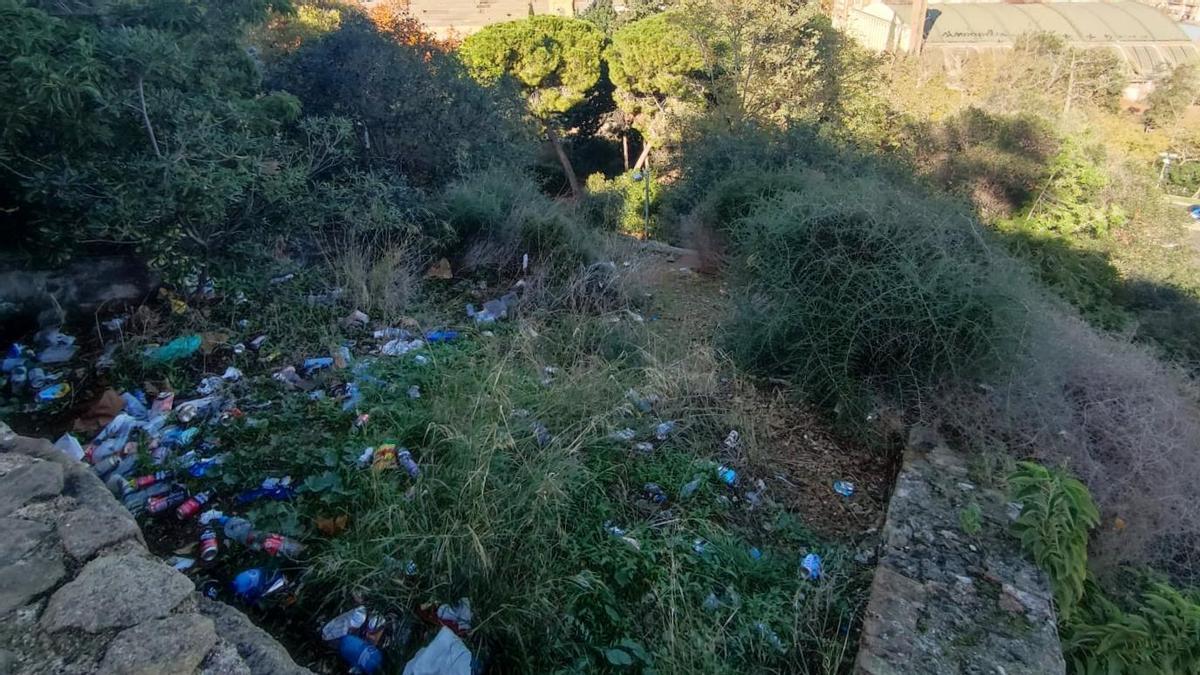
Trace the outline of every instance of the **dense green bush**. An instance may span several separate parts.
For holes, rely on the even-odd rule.
[[[595,233],[584,225],[570,206],[547,197],[529,175],[506,169],[492,169],[468,176],[449,185],[441,198],[440,213],[451,228],[454,246],[464,251],[466,267],[502,271],[519,270],[524,254],[556,271],[572,271],[596,258],[598,251]]]
[[[649,200],[647,200],[647,183],[641,178],[641,174],[627,173],[606,180],[602,174],[592,174],[587,181],[587,195],[582,205],[586,218],[599,229],[638,236],[646,235],[654,236],[660,233],[658,214],[663,189],[661,183],[651,177],[649,183]],[[646,218],[647,201],[649,201],[649,223]]]
[[[868,176],[829,176],[813,170],[797,170],[788,181],[775,181],[776,191],[746,201],[745,187],[757,190],[757,182],[733,184],[741,196],[717,197],[718,203],[738,203],[746,214],[727,225],[736,250],[744,259],[741,272],[745,280],[731,331],[731,348],[736,357],[762,373],[793,378],[811,397],[857,415],[866,393],[884,390],[904,400],[945,378],[979,372],[1013,347],[1025,317],[1009,293],[1019,290],[1023,277],[991,249],[969,213],[953,204]]]

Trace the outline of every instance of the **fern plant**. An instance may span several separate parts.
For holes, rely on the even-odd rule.
[[[1111,673],[1129,673],[1161,675],[1200,675],[1200,602],[1164,583],[1151,582],[1146,585],[1138,605],[1127,610],[1106,597],[1100,589],[1089,581],[1085,600],[1072,621],[1064,627],[1064,649],[1072,666],[1072,671],[1081,675],[1107,675]]]
[[[1021,462],[1009,479],[1012,499],[1022,505],[1022,512],[1013,527],[1023,546],[1033,557],[1035,561],[1050,577],[1060,618],[1067,622],[1083,596],[1087,577],[1087,544],[1089,531],[1099,523],[1099,512],[1086,487],[1063,470],[1048,468],[1032,462]]]

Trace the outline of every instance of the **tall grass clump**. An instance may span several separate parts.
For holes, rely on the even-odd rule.
[[[905,190],[872,176],[832,178],[820,172],[798,169],[768,183],[765,192],[739,179],[716,187],[711,198],[721,213],[742,213],[724,226],[741,261],[739,270],[744,282],[730,330],[730,350],[745,364],[769,376],[792,378],[814,400],[856,415],[874,393],[886,393],[907,406],[942,379],[971,376],[1002,360],[1018,342],[1026,317],[1012,297],[1012,284],[1024,282],[1019,272],[991,253],[985,238],[966,211],[952,203]]]
[[[576,217],[573,209],[545,195],[531,178],[519,169],[498,167],[470,175],[449,185],[441,199],[442,212],[462,253],[465,269],[499,272],[519,271],[525,255],[563,272],[570,272],[598,257],[598,243],[594,232]]]

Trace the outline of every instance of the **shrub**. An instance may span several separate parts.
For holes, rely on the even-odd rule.
[[[661,183],[651,177],[649,181],[649,200],[650,220],[647,226],[646,213],[646,182],[642,179],[635,178],[635,174],[627,173],[608,180],[601,174],[594,174],[587,179],[588,193],[583,208],[586,216],[598,229],[621,232],[626,234],[655,236],[659,231],[658,214],[662,188]]]
[[[1014,334],[1024,320],[1004,287],[1023,284],[1020,273],[993,255],[968,214],[961,208],[868,176],[830,178],[818,172],[801,172],[774,182],[779,189],[739,207],[748,213],[728,226],[735,248],[745,259],[741,272],[746,284],[739,296],[731,334],[731,350],[742,362],[773,376],[791,376],[814,399],[857,414],[854,404],[870,392],[887,391],[905,403],[914,403],[923,391],[944,377],[965,377],[993,363],[1015,344]]]
[[[1059,615],[1064,621],[1069,618],[1082,597],[1087,576],[1087,546],[1089,531],[1099,524],[1099,514],[1096,506],[1084,485],[1061,470],[1048,468],[1032,462],[1021,462],[1009,479],[1012,499],[1022,505],[1022,511],[1014,526],[1024,548],[1031,553],[1036,563],[1049,574],[1055,594]]]
[[[497,272],[518,270],[524,255],[553,269],[568,272],[594,260],[597,255],[597,245],[594,233],[577,220],[572,209],[547,197],[528,175],[514,169],[496,168],[471,175],[450,185],[441,199],[441,210],[452,231],[456,247],[463,255],[467,269],[485,269]]]

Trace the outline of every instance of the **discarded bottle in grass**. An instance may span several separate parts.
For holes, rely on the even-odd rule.
[[[414,363],[421,366],[428,365],[431,361],[426,355],[419,354],[414,357]]]
[[[646,483],[643,488],[643,494],[644,498],[653,503],[658,504],[664,504],[668,501],[668,497],[664,490],[657,483]]]
[[[213,396],[207,396],[201,398],[193,399],[180,404],[176,410],[176,418],[181,422],[186,424],[198,418],[202,418],[206,417],[218,407],[219,399]]]
[[[149,514],[156,515],[162,513],[183,503],[188,497],[187,491],[182,488],[175,488],[165,494],[162,494],[150,497],[146,500],[146,509]]]
[[[754,625],[755,629],[762,638],[776,650],[785,654],[787,650],[778,634],[763,622],[756,622]]]
[[[268,571],[262,568],[253,568],[243,571],[236,575],[231,585],[234,594],[238,599],[247,604],[255,604],[266,597],[284,590],[288,584],[286,576],[277,570]]]
[[[406,340],[402,338],[397,338],[386,343],[380,349],[380,353],[386,356],[399,356],[422,348],[426,345],[423,339],[418,339]]]
[[[833,483],[833,488],[836,493],[847,498],[853,496],[855,489],[855,485],[849,481],[839,480]]]
[[[413,385],[408,388],[407,394],[410,399],[421,399],[421,390],[419,386]]]
[[[425,334],[425,340],[430,343],[445,343],[452,342],[458,339],[460,335],[458,331],[442,329],[444,330],[439,330],[431,331]]]
[[[221,525],[227,538],[242,544],[252,550],[261,551],[270,556],[281,556],[289,558],[298,558],[303,552],[303,545],[288,537],[278,534],[260,532],[254,529],[252,524],[243,518],[233,517],[227,517]]]
[[[389,327],[372,332],[375,339],[386,339],[390,340],[399,339],[410,339],[414,336],[411,332],[405,329],[396,327]]]
[[[197,458],[190,462],[184,465],[190,476],[197,478],[206,477],[212,474],[226,459],[225,453],[206,458]]]
[[[399,464],[408,474],[411,478],[415,479],[419,477],[421,473],[420,467],[414,460],[410,451],[406,449],[401,449],[396,455],[396,459]]]
[[[334,360],[332,357],[318,357],[306,359],[303,363],[303,368],[306,375],[311,375],[312,373],[323,369],[332,367]]]
[[[328,621],[321,629],[321,638],[326,641],[333,641],[357,632],[367,621],[367,610],[365,606],[358,606]]]
[[[183,520],[187,520],[193,517],[200,512],[204,505],[210,501],[214,495],[213,491],[204,491],[196,494],[190,497],[177,507],[176,512],[178,519]]]
[[[690,497],[699,489],[703,482],[703,476],[696,476],[693,480],[684,485],[680,490],[679,495],[680,499],[686,499]]]
[[[756,547],[751,547],[748,549],[748,553],[751,559],[755,561],[758,561],[762,559],[763,555],[762,551]]]
[[[172,410],[174,403],[174,393],[169,391],[163,391],[157,395],[154,402],[151,407],[151,416],[160,416]]]
[[[710,547],[710,543],[706,540],[702,538],[695,538],[692,544],[692,551],[698,555],[703,556],[709,552]]]
[[[202,561],[210,562],[216,559],[219,553],[219,540],[215,531],[211,528],[207,528],[200,534],[199,545],[199,556]]]
[[[731,486],[735,484],[737,480],[737,471],[724,465],[719,465],[716,470],[717,476],[721,481],[727,485]]]
[[[645,454],[649,454],[653,452],[654,448],[653,444],[646,442],[639,442],[633,446],[633,449],[638,452]]]
[[[383,662],[383,654],[379,649],[362,638],[355,635],[347,635],[339,640],[339,654],[343,660],[350,668],[350,673],[355,674],[372,675],[381,669]]]
[[[810,553],[805,555],[801,562],[801,568],[806,572],[806,577],[810,580],[818,580],[822,573],[822,562],[820,556],[814,553]]]
[[[626,428],[612,433],[608,436],[612,440],[620,442],[631,442],[637,435],[636,429]]]
[[[728,450],[736,450],[740,444],[740,433],[736,430],[731,430],[723,442],[723,446]]]
[[[353,359],[349,347],[343,345],[334,349],[332,354],[333,362],[333,367],[339,370],[345,369],[352,363]]]
[[[276,501],[283,501],[293,498],[295,494],[290,475],[282,478],[267,478],[256,488],[242,492],[236,495],[235,500],[238,504],[247,504],[262,499],[268,499]]]

